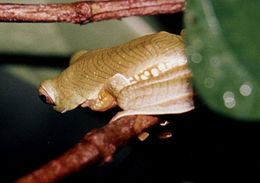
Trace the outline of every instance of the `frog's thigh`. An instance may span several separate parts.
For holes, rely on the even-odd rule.
[[[122,117],[130,115],[152,115],[171,114],[176,114],[186,112],[192,110],[194,107],[192,98],[192,94],[188,93],[177,99],[172,99],[166,102],[159,103],[155,105],[149,106],[142,108],[132,109],[126,110],[119,112],[113,117],[111,121],[113,121]]]

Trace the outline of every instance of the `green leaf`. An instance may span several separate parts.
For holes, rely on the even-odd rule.
[[[259,45],[260,47],[259,25],[260,15],[259,13],[260,1],[256,0],[247,1],[241,0],[234,0],[230,1],[220,0],[200,0],[196,1],[188,1],[185,18],[186,32],[185,37],[187,48],[187,54],[190,62],[189,63],[193,73],[194,84],[199,96],[214,110],[234,118],[248,120],[253,120],[260,119],[260,64],[259,60],[260,56]]]

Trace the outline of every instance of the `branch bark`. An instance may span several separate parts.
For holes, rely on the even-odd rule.
[[[97,1],[91,0],[93,1],[81,1],[72,3],[54,4],[20,4],[0,3],[0,22],[62,22],[78,24],[84,24],[97,21],[112,19],[119,19],[123,17],[161,14],[174,13],[182,11],[185,9],[185,0],[117,0],[109,1],[105,0]]]
[[[56,159],[51,161],[39,169],[26,176],[23,177],[14,183],[51,183],[56,182],[66,176],[76,172],[82,168],[86,166],[90,165],[99,161],[103,162],[107,162],[111,161],[114,154],[119,147],[123,145],[131,138],[139,134],[146,129],[147,129],[154,125],[159,123],[159,118],[151,116],[144,116],[139,115],[135,116],[129,116],[123,117],[115,121],[109,123],[103,127],[98,129],[95,129],[85,135],[81,142],[79,143],[64,154]]]

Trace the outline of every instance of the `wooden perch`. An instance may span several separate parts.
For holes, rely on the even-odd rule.
[[[119,19],[123,17],[134,16],[152,15],[159,14],[174,13],[179,12],[184,10],[185,6],[185,0],[116,0],[110,1],[102,0],[98,1],[91,0],[93,1],[82,1],[71,3],[49,4],[20,4],[0,3],[0,22],[62,22],[80,24],[85,24],[89,22],[92,22],[110,19]]]
[[[86,166],[99,161],[103,162],[107,162],[111,161],[114,154],[118,148],[124,144],[131,138],[139,134],[146,129],[154,125],[159,123],[159,118],[151,116],[144,116],[139,115],[135,116],[129,116],[123,117],[115,121],[109,123],[101,128],[92,130],[91,132],[87,133],[80,143],[79,143],[64,154],[56,159],[51,161],[39,169],[24,177],[23,177],[14,183],[51,183],[56,182],[66,176],[76,172]]]

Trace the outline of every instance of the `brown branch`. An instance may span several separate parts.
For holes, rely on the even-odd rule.
[[[89,22],[99,21],[103,20],[112,19],[119,19],[123,17],[134,16],[150,15],[172,13],[183,11],[185,7],[185,0],[118,0],[108,1],[104,0],[99,1],[90,1],[82,1],[73,3],[53,4],[20,4],[0,3],[0,22],[63,22],[79,24],[85,24]]]
[[[109,123],[103,127],[98,129],[95,129],[90,132],[75,146],[63,155],[54,160],[51,161],[44,166],[28,175],[16,181],[15,183],[51,183],[55,182],[68,175],[78,171],[82,168],[98,161],[107,162],[111,161],[114,154],[118,148],[124,144],[131,138],[139,134],[146,129],[160,122],[157,117],[149,116],[143,116],[139,115],[137,116],[129,116],[123,117],[115,121]]]

